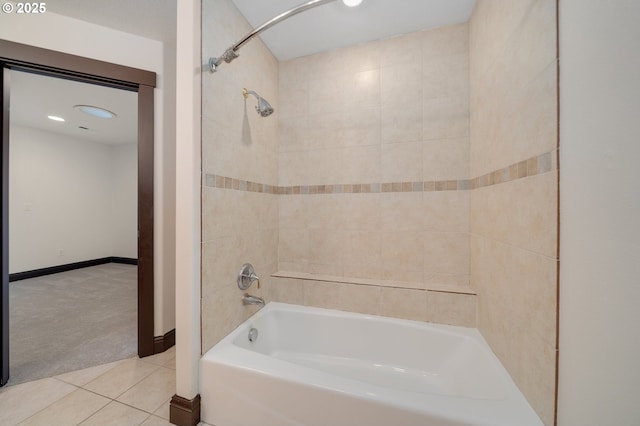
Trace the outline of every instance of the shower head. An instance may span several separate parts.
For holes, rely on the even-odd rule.
[[[243,90],[243,95],[245,99],[251,94],[255,96],[258,101],[258,105],[255,106],[257,113],[263,117],[266,117],[272,114],[274,111],[273,107],[263,98],[254,91],[248,91],[245,87]]]

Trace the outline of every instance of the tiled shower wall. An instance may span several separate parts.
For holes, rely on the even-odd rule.
[[[470,59],[471,119],[470,171],[472,176],[484,176],[483,186],[471,192],[470,207],[470,234],[471,284],[478,289],[478,327],[514,380],[546,425],[554,424],[556,368],[557,274],[558,178],[557,161],[558,133],[556,0],[533,0],[510,2],[495,0],[479,0],[470,23]]]
[[[202,198],[202,349],[204,353],[255,311],[256,307],[246,307],[241,304],[242,291],[236,286],[236,276],[243,263],[251,262],[260,276],[262,289],[252,286],[251,294],[264,295],[264,289],[269,287],[270,276],[277,268],[278,215],[277,195],[263,190],[265,185],[277,186],[277,147],[278,141],[277,112],[268,118],[262,118],[254,110],[255,98],[244,99],[242,93],[243,87],[257,92],[270,102],[278,112],[278,62],[261,41],[257,38],[242,49],[241,58],[230,64],[223,64],[215,74],[202,72],[203,113],[202,124],[202,167],[203,175]],[[203,58],[218,55],[252,29],[230,0],[204,0],[202,4],[202,42]]]
[[[477,325],[545,423],[554,424],[557,252],[557,109],[555,0],[507,2],[479,0],[471,23],[436,29],[278,63],[258,39],[243,47],[240,59],[222,66],[216,74],[203,73],[202,350],[206,351],[256,309],[242,306],[234,278],[242,262],[251,261],[261,276],[262,289],[252,288],[252,292],[266,299],[414,319],[465,325]],[[203,58],[220,53],[251,29],[229,0],[203,1]],[[255,115],[253,98],[244,103],[242,87],[256,90],[273,104],[277,113],[265,119]]]
[[[475,326],[475,292],[469,282],[469,84],[468,25],[460,24],[313,55],[280,63],[279,94],[279,184],[280,188],[278,265],[281,277],[274,284],[274,298],[298,303],[378,314]]]

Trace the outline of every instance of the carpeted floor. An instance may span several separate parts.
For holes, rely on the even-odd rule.
[[[35,278],[10,283],[10,379],[7,385],[12,385],[135,356],[137,352],[137,266],[110,263],[102,265]]]

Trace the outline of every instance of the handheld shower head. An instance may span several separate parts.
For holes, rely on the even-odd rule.
[[[273,107],[263,98],[254,91],[249,91],[245,88],[243,88],[243,95],[246,100],[249,94],[254,95],[257,99],[258,103],[255,107],[257,113],[263,117],[266,117],[272,114],[274,111]]]

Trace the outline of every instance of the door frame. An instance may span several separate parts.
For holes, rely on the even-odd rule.
[[[9,203],[8,178],[10,73],[4,70],[12,69],[137,92],[138,96],[138,355],[142,357],[154,354],[154,237],[153,233],[154,213],[154,91],[156,85],[156,73],[148,71],[8,41],[0,39],[0,91],[3,107],[0,123],[0,133],[2,137],[1,181],[0,236],[0,280],[2,288],[0,292],[0,330],[2,337],[0,344],[0,386],[5,384],[8,379],[9,312],[8,299],[9,274],[8,253],[8,211]]]

